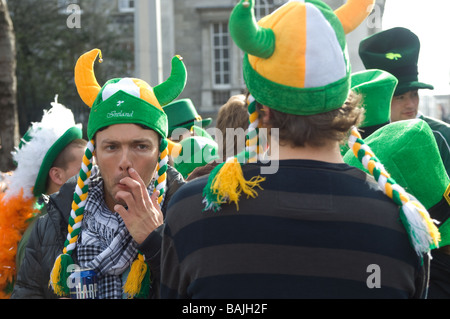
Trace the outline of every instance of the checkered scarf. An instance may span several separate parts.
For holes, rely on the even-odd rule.
[[[81,268],[94,269],[97,273],[99,296],[102,299],[119,299],[123,298],[123,292],[122,288],[126,278],[124,276],[137,256],[138,252],[136,243],[128,231],[120,215],[115,212],[111,212],[107,207],[103,195],[103,182],[102,177],[98,176],[90,181],[89,190],[89,194],[86,203],[82,225],[82,229],[77,246],[77,255],[79,264]],[[154,184],[153,180],[148,188],[149,195],[153,194]]]

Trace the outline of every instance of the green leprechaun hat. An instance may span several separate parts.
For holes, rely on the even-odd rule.
[[[389,124],[381,128],[363,141],[377,156],[390,176],[410,194],[419,200],[429,212],[431,217],[441,223],[439,229],[441,236],[440,246],[450,244],[450,208],[449,187],[450,181],[440,157],[438,147],[431,129],[427,123],[419,119],[400,121]],[[344,161],[348,164],[369,172],[351,150],[344,155]]]
[[[398,81],[393,75],[386,71],[375,69],[371,69],[358,72],[352,74],[351,79],[351,89],[362,96],[362,106],[365,111],[365,117],[363,122],[360,127],[362,137],[365,138],[381,127],[390,123],[390,118],[391,100]],[[347,145],[341,145],[341,154],[344,155],[349,149]]]
[[[174,166],[183,176],[186,179],[195,168],[203,166],[218,158],[218,144],[214,140],[214,139],[203,136],[190,136],[192,137],[185,138],[179,142],[180,146],[180,152],[173,158]]]
[[[390,107],[393,94],[397,85],[398,81],[393,75],[386,71],[374,69],[354,73],[351,77],[351,89],[357,93],[362,95],[362,105],[365,110],[365,118],[360,127],[364,132],[361,136],[365,137],[369,135],[379,128],[389,123],[390,121]]]
[[[380,32],[368,37],[361,42],[359,48],[359,55],[366,69],[381,69],[389,72],[398,78],[398,85],[394,93],[395,96],[401,95],[409,91],[417,89],[435,89],[432,85],[424,83],[418,81],[418,63],[420,48],[420,40],[415,34],[406,28],[398,27]]]
[[[241,163],[254,162],[263,149],[258,140],[258,112],[255,106],[255,101],[281,112],[297,115],[310,115],[328,112],[342,107],[349,94],[351,69],[347,52],[346,35],[355,29],[370,13],[375,0],[351,0],[335,11],[320,0],[290,1],[256,23],[254,10],[255,0],[241,0],[232,11],[229,21],[229,30],[232,38],[238,47],[244,51],[243,68],[244,80],[251,95],[249,99],[249,127],[247,133],[247,142],[245,151],[217,166],[210,174],[208,183],[204,190],[206,209],[219,210],[221,204],[234,202],[237,206],[241,192],[253,198],[257,195],[255,189],[265,179],[257,175],[248,182],[243,177]]]
[[[94,140],[95,133],[100,129],[111,125],[127,123],[144,125],[158,133],[161,137],[158,161],[155,174],[155,191],[159,192],[158,203],[161,205],[165,190],[169,155],[167,136],[168,132],[167,117],[162,107],[175,99],[184,89],[187,78],[187,72],[180,56],[175,56],[172,60],[172,69],[170,77],[164,82],[153,88],[143,80],[132,78],[122,78],[109,80],[102,88],[98,83],[94,73],[94,63],[99,55],[101,63],[101,50],[94,49],[80,56],[75,67],[75,83],[79,94],[84,103],[91,108],[87,130],[89,141],[83,160],[73,199],[68,228],[68,232],[62,253],[56,260],[51,275],[50,284],[57,295],[67,296],[69,292],[67,281],[69,274],[66,270],[73,262],[72,255],[77,245],[78,237],[81,231],[84,209],[89,189],[89,181],[93,164]],[[129,297],[144,297],[148,291],[150,275],[143,256],[140,252],[132,265],[123,290]]]
[[[193,103],[190,99],[181,99],[170,103],[163,107],[164,112],[167,114],[168,119],[169,133],[169,137],[176,128],[185,128],[189,130],[195,125],[199,125],[202,127],[206,127],[212,122],[212,118],[208,118],[204,119],[199,115]]]

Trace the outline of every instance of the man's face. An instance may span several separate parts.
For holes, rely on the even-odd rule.
[[[143,128],[134,124],[116,124],[96,133],[95,155],[97,163],[104,181],[105,202],[112,212],[115,204],[119,204],[124,205],[124,202],[116,200],[116,195],[118,191],[129,191],[129,188],[119,182],[123,178],[129,176],[128,169],[134,168],[148,187],[154,175],[159,155],[159,147],[160,137],[155,131]]]
[[[418,112],[419,100],[418,90],[413,90],[405,93],[401,95],[394,96],[391,103],[391,122],[396,122],[396,121],[412,119],[416,118]]]

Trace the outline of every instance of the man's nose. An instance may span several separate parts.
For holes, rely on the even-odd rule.
[[[121,154],[121,156],[119,162],[119,167],[121,171],[123,171],[127,172],[128,170],[128,169],[132,167],[132,162],[130,158],[130,155],[127,149],[124,149]]]

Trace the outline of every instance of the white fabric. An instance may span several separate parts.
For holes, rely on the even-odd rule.
[[[335,31],[319,9],[310,3],[306,3],[306,20],[307,26],[306,57],[305,88],[320,87],[330,84],[339,80],[346,76],[346,65],[343,51],[337,38]]]
[[[14,161],[19,163],[12,176],[6,176],[6,180],[8,184],[8,190],[6,194],[7,197],[12,197],[18,194],[22,187],[24,192],[23,197],[28,198],[33,197],[32,191],[45,156],[50,148],[69,128],[76,126],[81,129],[81,124],[75,124],[74,116],[71,110],[62,105],[57,102],[57,95],[55,101],[51,103],[52,107],[49,111],[45,110],[41,122],[36,122],[32,123],[30,130],[31,141],[24,144],[20,149],[16,148],[15,152],[12,153]]]
[[[120,90],[137,97],[140,98],[140,88],[135,84],[131,78],[124,78],[119,81],[119,82],[106,85],[102,92],[102,97],[103,101],[107,100],[110,97],[116,93]]]

